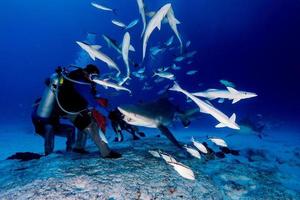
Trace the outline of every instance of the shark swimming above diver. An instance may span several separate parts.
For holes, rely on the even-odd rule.
[[[183,112],[175,105],[166,98],[161,98],[156,101],[134,105],[127,105],[118,107],[118,110],[124,115],[123,120],[127,123],[131,125],[144,127],[151,128],[156,128],[160,130],[162,134],[163,134],[174,144],[179,148],[183,148],[173,135],[168,128],[175,121],[179,119],[186,128],[190,124],[189,117],[190,117],[188,113],[194,113],[192,112]]]

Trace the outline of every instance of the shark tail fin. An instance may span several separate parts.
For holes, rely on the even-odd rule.
[[[168,89],[171,91],[182,91],[182,89],[175,80],[174,83],[174,85],[170,88]]]

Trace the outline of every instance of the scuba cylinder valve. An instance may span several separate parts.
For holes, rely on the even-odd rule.
[[[54,108],[56,100],[56,91],[57,91],[59,86],[61,83],[61,79],[59,75],[58,70],[57,72],[51,75],[49,84],[46,88],[37,110],[37,116],[41,117],[46,119],[50,117]]]

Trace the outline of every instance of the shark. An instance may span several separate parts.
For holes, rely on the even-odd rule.
[[[100,51],[101,46],[99,45],[90,45],[86,43],[78,41],[75,42],[82,48],[82,49],[88,53],[91,58],[92,58],[95,62],[96,58],[104,62],[108,65],[109,68],[113,68],[113,69],[117,70],[118,74],[117,72],[118,76],[120,73],[120,71],[116,63],[109,57],[105,54]]]
[[[119,85],[123,85],[129,78],[130,80],[130,74],[129,59],[128,57],[130,45],[130,34],[127,32],[126,32],[123,39],[122,48],[122,54],[123,60],[126,66],[126,77],[123,78],[119,84]]]
[[[122,48],[123,44],[118,44],[118,41],[108,36],[103,34],[102,36],[104,40],[107,44],[107,45],[109,48],[113,48],[115,50],[121,55],[122,55]],[[128,60],[132,66],[136,67],[139,65],[136,63],[132,60],[128,58]],[[135,48],[130,44],[129,49],[129,51],[135,52]]]
[[[167,18],[170,26],[173,31],[178,39],[180,43],[180,50],[182,54],[183,44],[182,40],[178,31],[177,25],[180,24],[180,21],[177,20],[174,14],[173,8],[171,7],[168,12],[167,14]]]
[[[145,9],[144,0],[137,0],[138,8],[139,8],[139,12],[141,16],[143,24],[143,31],[142,29],[141,37],[142,37],[145,31],[146,27],[146,22]]]
[[[190,93],[179,86],[177,82],[174,82],[174,86],[168,89],[171,91],[179,92],[185,95],[193,101],[199,108],[200,112],[208,114],[214,117],[220,123],[215,126],[217,128],[221,128],[226,127],[234,129],[240,129],[239,125],[235,123],[236,119],[236,115],[234,112],[230,118],[227,116],[222,112],[216,108],[211,104],[200,99]]]
[[[182,111],[175,105],[166,98],[162,96],[162,98],[152,102],[143,103],[135,105],[131,104],[129,105],[119,106],[118,109],[123,115],[123,120],[127,123],[131,125],[150,128],[154,128],[159,129],[161,133],[167,137],[174,145],[182,149],[183,147],[176,139],[168,128],[168,126],[171,126],[175,121],[179,119],[186,128],[190,123],[188,118],[183,111]]]
[[[171,8],[171,4],[169,3],[159,9],[156,13],[151,19],[148,24],[145,31],[143,39],[143,60],[144,60],[146,53],[147,45],[148,39],[149,41],[150,36],[155,29],[156,28],[158,28],[159,31],[161,29],[161,25],[162,21],[167,14],[170,8]]]
[[[227,90],[224,90],[210,89],[206,91],[202,92],[191,93],[195,96],[199,97],[203,97],[207,98],[211,100],[216,99],[227,99],[232,100],[232,104],[234,104],[243,99],[246,99],[255,97],[258,95],[255,93],[243,91],[239,91],[231,87],[227,87]]]

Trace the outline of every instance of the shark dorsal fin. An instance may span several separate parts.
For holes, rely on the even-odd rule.
[[[92,48],[96,50],[98,50],[103,47],[99,45],[91,45]]]
[[[208,89],[207,92],[217,91],[216,90],[218,89]]]
[[[239,92],[235,89],[231,87],[227,87],[228,91],[233,94],[235,94]]]

